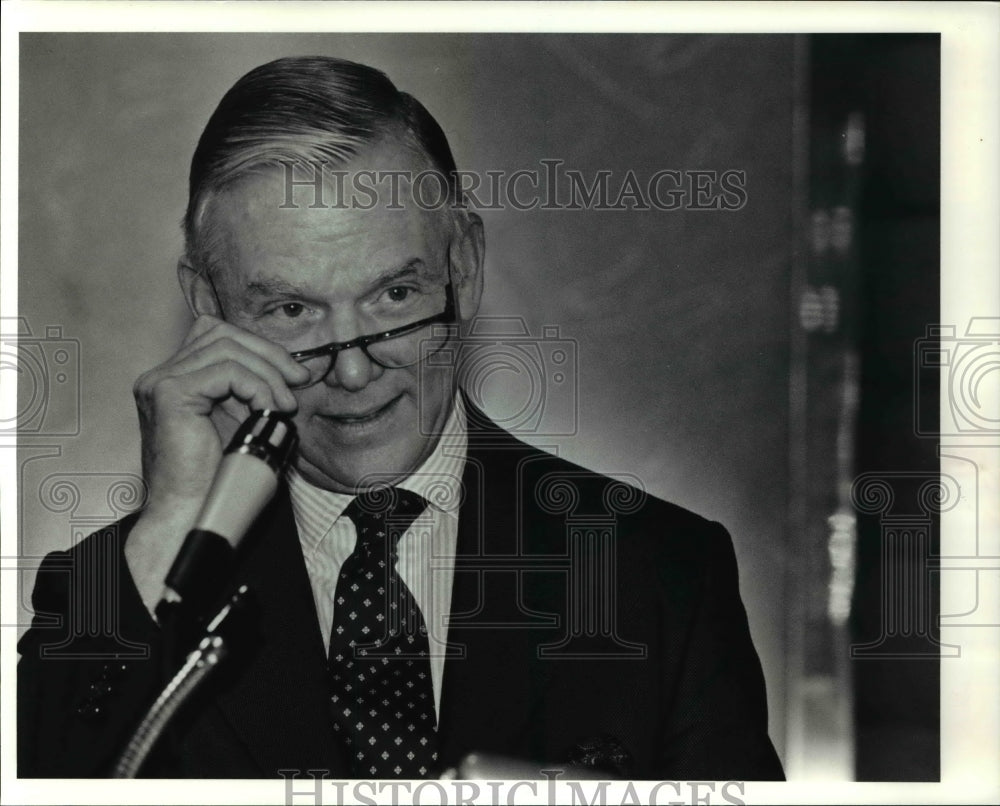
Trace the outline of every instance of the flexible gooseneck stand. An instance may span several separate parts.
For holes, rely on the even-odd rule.
[[[160,739],[184,705],[213,675],[226,660],[243,649],[256,615],[252,592],[244,585],[239,588],[232,598],[208,624],[196,648],[188,654],[186,660],[159,695],[142,720],[119,757],[112,774],[113,778],[135,778]]]

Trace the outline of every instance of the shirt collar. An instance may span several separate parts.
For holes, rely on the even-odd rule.
[[[399,483],[398,486],[420,495],[436,510],[451,514],[457,518],[462,498],[462,480],[468,444],[467,417],[461,393],[456,393],[451,412],[436,446],[430,455],[415,472]]]
[[[468,443],[467,415],[461,394],[456,392],[451,412],[435,448],[418,469],[396,485],[422,496],[434,509],[457,518],[462,498],[462,478]],[[291,466],[286,473],[293,510],[303,547],[308,550],[315,549],[352,500],[354,495],[325,490],[307,481]]]

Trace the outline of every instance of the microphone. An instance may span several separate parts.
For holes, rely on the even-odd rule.
[[[224,452],[208,494],[193,528],[188,534],[165,580],[165,587],[156,611],[158,618],[179,606],[196,617],[201,617],[219,595],[234,565],[236,550],[253,522],[270,501],[277,489],[279,479],[297,443],[296,427],[287,416],[268,410],[254,411],[240,427]]]

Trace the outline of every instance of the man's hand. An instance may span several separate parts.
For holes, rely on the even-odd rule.
[[[298,404],[288,386],[307,381],[309,371],[292,359],[284,348],[209,315],[198,316],[177,353],[165,362],[142,375],[133,386],[141,428],[143,474],[148,488],[147,504],[126,545],[126,559],[146,606],[152,611],[162,590],[163,580],[183,539],[194,523],[209,488],[225,444],[252,409],[270,409],[293,414]]]

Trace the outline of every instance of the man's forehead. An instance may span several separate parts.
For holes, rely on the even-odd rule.
[[[358,209],[327,209],[300,206],[282,209],[276,202],[274,176],[245,181],[242,188],[231,188],[215,202],[205,235],[215,268],[230,281],[244,287],[254,283],[275,285],[278,281],[315,285],[343,281],[358,285],[396,274],[423,277],[439,273],[445,265],[450,232],[445,215],[414,207]]]
[[[408,141],[390,136],[366,148],[346,162],[330,159],[319,153],[315,155],[282,157],[252,170],[243,178],[232,183],[233,188],[243,191],[245,183],[253,183],[250,193],[245,194],[248,201],[272,205],[277,198],[280,209],[393,209],[412,206],[422,209],[440,209],[447,206],[447,178],[434,168],[428,157]]]

